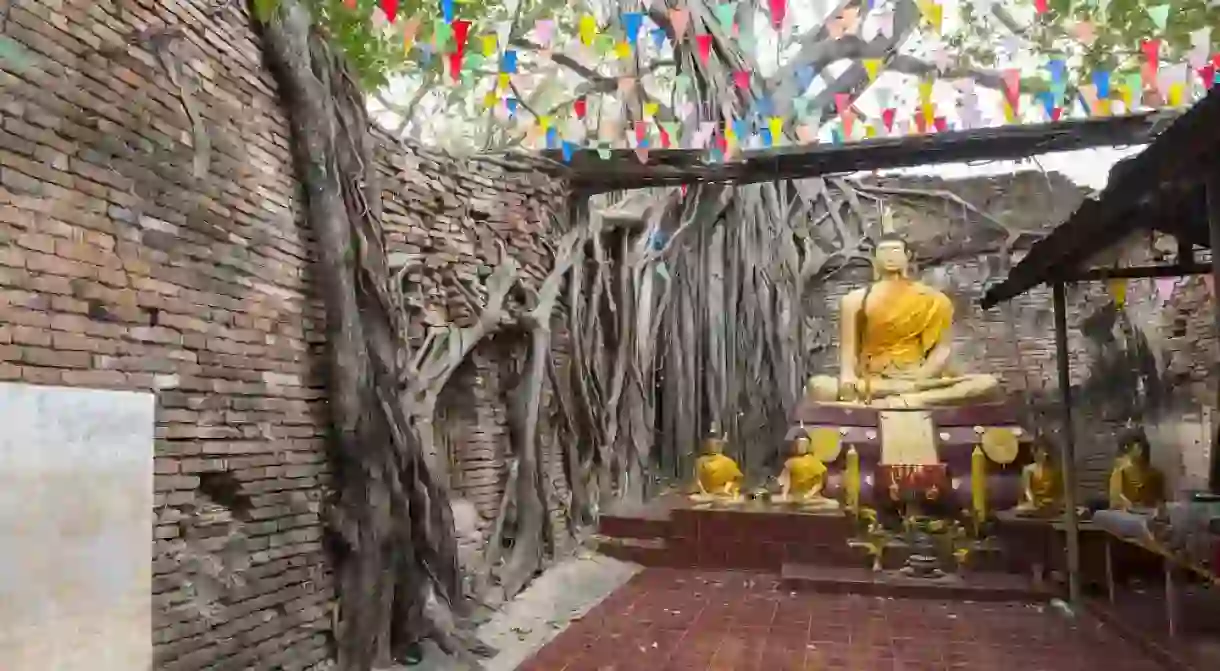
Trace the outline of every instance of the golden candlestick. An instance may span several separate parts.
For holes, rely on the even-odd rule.
[[[848,450],[846,457],[846,468],[845,497],[848,508],[854,512],[858,513],[859,509],[859,498],[861,482],[860,475],[859,454],[854,446]]]
[[[987,459],[981,447],[976,446],[972,453],[971,460],[971,489],[973,514],[977,525],[981,525],[986,518],[987,510],[986,492],[987,488],[986,481],[987,470],[986,465]]]

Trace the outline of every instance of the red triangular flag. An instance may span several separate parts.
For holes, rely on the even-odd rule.
[[[748,90],[750,86],[750,75],[749,71],[735,71],[733,74],[733,81],[737,87],[743,90]]]
[[[1198,72],[1203,81],[1205,88],[1210,91],[1215,84],[1217,69],[1215,65],[1209,63],[1198,70]]]
[[[696,36],[698,52],[699,57],[702,63],[706,64],[709,60],[713,37],[711,34],[700,34]]]
[[[1063,109],[1057,106],[1052,108],[1050,117],[1052,121],[1060,121],[1062,114]]]
[[[683,197],[685,197],[687,193],[687,189],[688,189],[687,185],[683,184],[684,185],[680,185],[680,192]]]
[[[634,131],[637,144],[640,144],[646,141],[647,135],[647,122],[635,122],[634,127]]]
[[[399,6],[399,0],[379,0],[379,3],[390,23],[394,23],[397,17]]]
[[[1049,0],[1035,0],[1034,3],[1037,14],[1042,14],[1048,12],[1049,8]]]
[[[660,125],[658,126],[659,130],[660,140],[662,148],[669,148],[671,144],[671,140],[668,133],[663,126]]]
[[[578,119],[584,119],[587,113],[587,99],[584,97],[580,97],[575,100],[573,104],[574,112]]]
[[[1141,49],[1145,57],[1147,63],[1151,65],[1154,72],[1158,69],[1159,63],[1159,52],[1162,41],[1158,38],[1143,40],[1141,43]]]
[[[452,22],[453,35],[455,47],[455,52],[460,55],[464,53],[464,49],[468,38],[468,32],[471,26],[471,22],[467,20],[459,19]]]
[[[782,25],[786,17],[787,5],[786,0],[768,0],[770,11],[770,16],[773,27],[778,30]]]
[[[938,132],[945,132],[947,129],[947,121],[945,117],[941,116],[934,117],[934,126]]]
[[[927,121],[924,114],[920,113],[914,115],[917,130],[921,133],[927,133]]]
[[[462,52],[454,52],[446,55],[449,60],[451,78],[455,82],[459,81],[462,62]]]
[[[1004,70],[1002,74],[1005,86],[1005,96],[1015,111],[1020,94],[1020,71],[1016,68],[1009,68]]]
[[[896,110],[892,108],[887,108],[882,111],[882,119],[887,131],[892,131],[896,114]]]
[[[723,132],[718,132],[715,138],[715,144],[718,149],[722,152],[727,152],[728,147],[727,138]]]

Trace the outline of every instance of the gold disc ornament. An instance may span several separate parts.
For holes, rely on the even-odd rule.
[[[841,450],[841,437],[837,430],[825,427],[819,427],[807,431],[811,445],[811,453],[824,463],[831,463],[837,459]]]
[[[983,451],[991,461],[1001,465],[1013,464],[1019,453],[1019,441],[1014,431],[1008,428],[1000,428],[996,427],[985,430],[982,435],[981,444]]]

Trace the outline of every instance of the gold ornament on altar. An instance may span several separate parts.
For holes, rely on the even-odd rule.
[[[811,446],[811,453],[824,463],[832,463],[839,457],[841,450],[841,438],[839,432],[832,428],[818,427],[807,431]]]
[[[1010,428],[989,428],[982,434],[981,446],[983,451],[990,460],[1001,465],[1012,464],[1016,459],[1019,452],[1019,442],[1015,433]]]

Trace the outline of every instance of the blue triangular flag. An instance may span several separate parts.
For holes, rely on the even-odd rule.
[[[568,141],[564,141],[561,146],[562,150],[563,160],[566,163],[571,162],[575,148],[575,144]]]
[[[760,130],[760,136],[765,147],[771,147],[773,143],[772,135],[770,129],[765,127]]]
[[[658,27],[651,30],[650,33],[653,39],[655,47],[658,49],[662,48],[666,37],[664,29]]]
[[[635,46],[642,24],[643,14],[640,12],[627,12],[622,14],[622,22],[628,43]]]
[[[454,0],[441,0],[441,6],[443,18],[448,23],[452,23],[454,19]]]
[[[749,134],[747,120],[739,119],[735,119],[732,124],[733,130],[737,137],[739,142],[743,141],[745,137]]]
[[[1111,76],[1109,71],[1103,70],[1097,70],[1093,76],[1093,82],[1096,88],[1099,99],[1104,99],[1109,98],[1111,91]]]
[[[798,95],[804,93],[810,86],[815,76],[815,69],[811,66],[803,66],[798,68],[795,74],[798,92]]]
[[[517,51],[512,49],[504,51],[502,59],[501,72],[509,74],[513,74],[517,73],[518,55]]]
[[[1052,116],[1055,105],[1055,96],[1049,91],[1042,91],[1035,96],[1037,100],[1042,103],[1048,117]]]
[[[1064,80],[1066,73],[1066,62],[1062,59],[1050,59],[1047,64],[1047,69],[1051,76],[1053,82],[1058,83]]]
[[[505,99],[506,108],[508,112],[510,118],[515,117],[518,105],[517,99],[509,97]]]
[[[546,132],[546,145],[548,149],[555,149],[560,143],[558,131],[555,127],[549,127]]]

